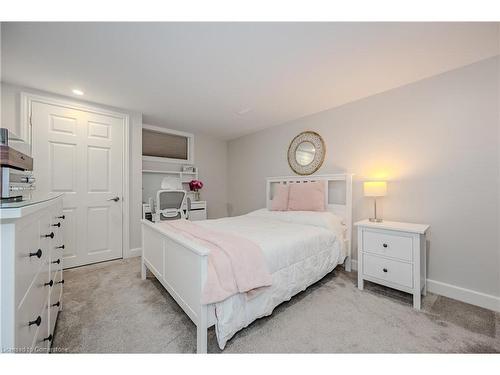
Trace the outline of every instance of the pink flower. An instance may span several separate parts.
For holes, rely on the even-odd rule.
[[[199,180],[193,180],[189,182],[189,186],[191,191],[197,191],[203,188],[203,182]]]

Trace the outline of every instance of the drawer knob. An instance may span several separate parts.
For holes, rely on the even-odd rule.
[[[385,242],[383,245],[384,248],[387,248],[388,246]]]
[[[63,219],[64,220],[65,219],[65,215],[62,215],[60,216],[55,217],[58,219]]]
[[[57,261],[53,261],[50,263],[56,264],[60,264],[61,260],[59,259],[55,260]]]
[[[45,238],[50,238],[48,237],[53,238],[54,238],[54,232],[52,232],[49,234],[44,235]]]
[[[53,280],[48,281],[50,282],[44,284],[44,286],[47,286],[52,287],[54,283]]]
[[[40,326],[41,322],[41,316],[39,316],[34,320],[29,322],[29,326],[34,325],[32,324],[37,324],[35,325]]]
[[[52,224],[53,227],[60,227],[61,225],[61,223],[59,222],[56,224]]]
[[[55,283],[56,284],[64,284],[64,280],[62,280]]]
[[[49,336],[43,339],[43,341],[47,341],[51,342],[53,338],[52,334],[49,335]]]
[[[383,272],[386,273],[388,272],[387,268],[383,268]]]
[[[57,249],[65,249],[65,247],[66,246],[63,245],[55,247]]]
[[[36,256],[37,258],[41,258],[42,254],[42,250],[40,249],[39,248],[37,252],[35,252],[29,253],[29,257]]]
[[[60,305],[60,301],[57,302],[53,304],[52,303],[52,307],[59,307]]]

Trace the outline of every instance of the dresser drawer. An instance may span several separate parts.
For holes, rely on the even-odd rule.
[[[369,276],[392,283],[404,286],[409,288],[413,288],[413,273],[412,264],[400,262],[395,260],[392,260],[368,254],[363,254],[363,275]]]
[[[35,340],[33,344],[32,351],[34,353],[47,353],[49,352],[53,336],[49,333],[48,320],[48,309],[47,304],[45,304],[42,311],[41,319],[42,321],[37,333]]]
[[[16,348],[31,348],[35,336],[37,332],[42,325],[43,313],[42,308],[46,305],[48,298],[49,287],[44,285],[47,281],[48,277],[48,273],[46,270],[39,273],[24,297],[16,313]],[[36,320],[40,315],[40,320]]]
[[[50,252],[49,266],[51,273],[62,269],[63,267],[63,249],[53,248]]]
[[[16,284],[16,306],[19,306],[22,300],[25,296],[36,275],[43,269],[47,269],[49,254],[49,249],[41,241],[39,228],[40,222],[39,217],[31,217],[27,220],[23,220],[16,228],[16,247],[15,252],[16,260],[15,264]]]
[[[363,239],[362,250],[365,252],[378,254],[406,261],[412,261],[412,238],[396,232],[383,231],[385,232],[378,231],[364,230],[363,233]]]
[[[189,212],[189,220],[194,221],[202,220],[206,220],[207,218],[205,209],[194,209]]]
[[[63,284],[59,283],[56,283],[51,289],[50,291],[48,308],[49,310],[49,333],[54,334],[54,329],[58,313],[61,307],[62,299],[62,294]],[[57,271],[57,273],[54,277],[54,282],[62,281],[62,271]]]

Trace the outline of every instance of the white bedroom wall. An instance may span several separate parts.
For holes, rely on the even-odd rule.
[[[499,171],[498,81],[499,71],[499,58],[491,58],[474,64],[354,102],[230,141],[228,145],[228,178],[229,210],[232,215],[242,214],[265,206],[265,177],[292,174],[286,159],[287,148],[292,138],[301,131],[312,130],[319,132],[325,140],[328,155],[318,174],[346,172],[355,173],[354,196],[354,220],[365,218],[372,212],[372,202],[362,196],[362,179],[380,177],[388,179],[388,196],[382,200],[382,215],[389,220],[427,223],[431,224],[428,269],[430,279],[494,296],[500,296],[498,247]]]
[[[142,198],[141,194],[142,184],[142,155],[142,114],[135,112],[107,106],[99,104],[86,102],[77,100],[73,97],[65,97],[30,88],[13,85],[2,82],[1,87],[2,92],[1,101],[2,114],[1,121],[2,127],[6,127],[14,133],[19,135],[20,125],[20,93],[24,92],[41,95],[46,95],[66,99],[75,102],[80,102],[119,112],[125,113],[129,115],[130,123],[129,146],[130,150],[129,171],[129,183],[130,202],[129,225],[130,234],[129,239],[129,244],[132,251],[129,255],[137,255],[141,254],[136,250],[141,248],[141,232],[140,223],[142,212]],[[23,147],[22,143],[18,143],[13,146],[24,152],[29,152],[29,147]]]
[[[201,192],[201,199],[207,201],[207,214],[208,218],[219,218],[227,215],[227,142],[202,133],[194,133],[194,165],[199,169],[198,178],[205,184]],[[163,176],[161,175],[144,175],[143,179],[144,191],[143,198],[145,201],[149,192],[158,190]],[[143,163],[143,169],[173,171],[181,169],[182,164],[145,161]]]
[[[1,103],[2,97],[2,89],[1,85],[2,79],[2,41],[1,34],[2,24],[0,21],[0,128],[2,124],[1,118],[2,120],[2,107]]]

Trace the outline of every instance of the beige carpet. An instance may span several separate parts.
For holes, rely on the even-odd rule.
[[[483,353],[500,352],[500,315],[488,310],[430,294],[423,301],[423,310],[419,312],[412,309],[411,296],[367,282],[364,292],[356,288],[356,273],[347,273],[338,269],[288,302],[277,307],[271,316],[258,320],[237,334],[227,345],[223,353],[297,353],[307,352],[346,353],[412,352],[423,353],[438,352]],[[54,352],[91,353],[141,352],[192,353],[196,350],[195,326],[153,276],[144,281],[140,280],[140,258],[128,260],[112,261],[65,271],[63,310],[59,317],[53,346]],[[208,352],[220,353],[213,328],[209,332]]]

